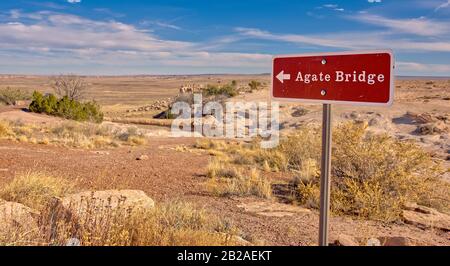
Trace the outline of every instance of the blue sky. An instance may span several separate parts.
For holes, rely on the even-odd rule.
[[[172,0],[158,1],[130,0],[126,1],[112,0],[1,0],[0,5],[0,73],[33,74],[54,74],[67,73],[101,75],[132,74],[189,74],[212,73],[259,73],[270,72],[272,56],[278,54],[377,49],[388,48],[393,49],[396,55],[397,75],[423,75],[450,76],[450,0],[381,0],[325,1],[299,0],[295,1],[243,0]]]

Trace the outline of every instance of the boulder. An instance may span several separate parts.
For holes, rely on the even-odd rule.
[[[414,204],[406,204],[403,211],[402,215],[403,219],[406,223],[418,226],[424,228],[435,228],[446,231],[450,231],[450,216],[431,208],[419,205],[412,203]]]
[[[39,212],[19,203],[11,202],[0,200],[0,234],[5,234],[7,235],[16,234],[20,235],[26,233],[28,234],[39,233],[38,221],[40,213]]]
[[[138,190],[108,190],[106,191],[87,191],[67,196],[60,200],[59,201],[58,205],[73,215],[85,214],[88,210],[99,211],[104,211],[126,210],[126,211],[139,209],[148,210],[154,208],[154,201],[142,191]]]
[[[54,198],[45,209],[49,210],[42,215],[40,223],[48,225],[44,228],[47,241],[63,237],[77,239],[81,239],[84,230],[97,230],[100,228],[107,230],[116,222],[127,218],[134,213],[140,211],[152,210],[155,202],[142,191],[138,190],[109,190],[105,191],[87,191],[75,194],[69,195],[63,198]],[[66,235],[68,231],[71,235]]]

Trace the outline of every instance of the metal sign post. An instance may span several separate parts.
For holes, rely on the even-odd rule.
[[[271,95],[273,100],[293,102],[319,103],[323,104],[322,149],[321,174],[320,218],[319,227],[319,245],[328,246],[328,229],[330,206],[330,186],[332,131],[331,126],[331,104],[343,104],[377,106],[390,106],[394,99],[394,56],[392,50],[373,50],[371,51],[359,51],[324,53],[292,55],[282,55],[273,57],[272,72],[272,86]]]
[[[320,211],[319,234],[319,246],[328,246],[328,232],[329,216],[330,194],[330,180],[331,158],[331,152],[332,138],[331,129],[332,125],[331,120],[331,104],[323,104],[322,139],[322,148],[321,171],[321,183],[320,190],[321,188],[320,201]]]

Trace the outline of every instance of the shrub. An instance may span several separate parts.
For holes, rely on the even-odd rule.
[[[262,83],[257,81],[253,80],[248,84],[248,85],[250,89],[251,93],[252,92],[256,90],[259,90],[260,89],[262,84],[260,84]]]
[[[29,93],[19,89],[15,89],[8,87],[0,90],[0,103],[6,104],[7,105],[11,105],[15,104],[16,101],[24,100],[28,100],[31,98],[30,97]]]
[[[311,127],[304,127],[293,134],[282,140],[277,150],[285,156],[287,165],[286,166],[289,170],[294,171],[301,171],[303,163],[306,161],[312,160],[320,162],[321,148],[321,144],[320,133],[317,128]]]
[[[433,162],[430,156],[419,147],[411,142],[400,141],[386,135],[375,135],[366,131],[367,125],[359,123],[345,123],[334,129],[333,136],[332,173],[332,189],[331,202],[332,210],[336,213],[348,214],[376,220],[391,221],[399,219],[401,214],[401,210],[405,203],[413,202],[439,208],[448,207],[448,188],[445,193],[436,194],[435,186],[450,188],[447,184],[439,181],[438,177],[440,173],[438,166]],[[300,199],[302,203],[316,208],[319,201],[319,174],[309,176],[309,180],[303,179],[299,185]],[[283,146],[289,147],[293,150],[300,149],[300,145],[293,145],[303,141],[293,142],[288,140],[291,146]],[[295,170],[304,171],[305,164],[295,164]],[[307,152],[305,158],[314,159],[313,154]],[[291,152],[294,156],[294,161],[298,161],[298,156]],[[296,135],[297,140],[301,140],[301,135]],[[306,135],[304,137],[309,139],[311,137]],[[311,149],[316,149],[320,147],[317,143],[317,147]],[[319,139],[319,134],[315,137]]]
[[[224,95],[228,97],[233,97],[239,94],[236,88],[236,87],[230,84],[227,84],[222,86],[212,85],[207,85],[207,88],[203,90],[204,95],[209,96]]]
[[[39,92],[35,91],[32,98],[33,100],[29,107],[30,111],[38,113],[45,113],[45,114],[57,116],[78,121],[89,121],[99,123],[103,121],[103,113],[101,112],[100,107],[96,102],[92,101],[85,102],[83,103],[75,100],[71,100],[69,97],[65,96],[61,99],[57,99],[57,97],[52,94],[48,94],[44,96]]]
[[[14,134],[9,123],[10,122],[4,121],[0,121],[0,137],[8,137]]]
[[[40,210],[45,206],[52,197],[60,197],[73,190],[74,186],[68,181],[64,179],[51,176],[47,174],[38,172],[28,172],[17,176],[8,184],[0,189],[0,198],[8,201],[17,202],[26,205],[26,206]]]

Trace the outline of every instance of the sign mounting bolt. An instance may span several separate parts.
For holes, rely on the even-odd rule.
[[[321,92],[321,95],[324,96],[328,93],[326,91],[324,88]]]
[[[321,63],[323,64],[321,65],[325,65],[327,62],[327,60],[326,59],[322,59]]]

